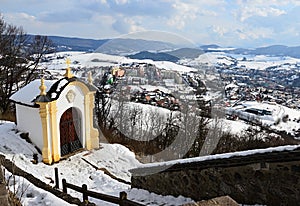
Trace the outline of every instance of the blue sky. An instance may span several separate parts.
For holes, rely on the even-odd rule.
[[[218,44],[222,46],[247,47],[257,47],[275,44],[281,44],[291,46],[300,45],[300,0],[270,0],[266,1],[262,0],[62,0],[58,1],[48,0],[0,0],[0,10],[6,22],[11,23],[18,26],[22,26],[27,33],[34,34],[53,35],[99,39],[121,37],[129,33],[153,31],[169,32],[189,40],[199,45],[206,44]]]

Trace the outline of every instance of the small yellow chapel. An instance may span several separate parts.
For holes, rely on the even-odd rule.
[[[72,73],[68,63],[64,77],[58,80],[49,80],[39,79],[33,81],[15,93],[9,98],[16,104],[16,120],[17,128],[22,131],[28,132],[31,140],[42,152],[43,162],[49,164],[59,161],[62,157],[82,148],[89,150],[99,148],[99,132],[94,126],[93,110],[94,106],[94,96],[97,89],[92,83],[92,79],[90,74],[87,83],[76,78]]]

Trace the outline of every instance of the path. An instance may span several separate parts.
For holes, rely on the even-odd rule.
[[[0,161],[5,168],[10,172],[13,173],[18,176],[22,176],[23,177],[36,186],[53,194],[63,200],[71,204],[82,205],[93,205],[95,204],[89,203],[87,204],[82,202],[77,198],[75,198],[56,189],[38,179],[31,174],[27,173],[27,172],[22,170],[14,164],[14,163],[7,159],[2,155],[0,153]],[[2,196],[1,195],[3,191],[0,185],[0,201]],[[1,206],[6,204],[1,204],[3,202],[0,202],[0,204]],[[1,173],[0,175],[1,177]]]

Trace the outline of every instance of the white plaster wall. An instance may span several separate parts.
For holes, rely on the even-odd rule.
[[[21,105],[20,104],[16,104],[16,108],[17,126],[18,129],[24,132],[29,132],[29,136],[32,142],[41,150],[43,149],[43,140],[42,125],[40,116],[39,112],[39,108],[35,108]]]
[[[79,137],[82,144],[83,148],[85,147],[85,124],[84,105],[84,95],[80,88],[80,87],[72,85],[68,85],[62,92],[57,100],[57,104],[56,102],[58,112],[57,113],[57,125],[58,137],[59,135],[59,127],[60,119],[62,115],[65,111],[71,107],[75,107],[80,115],[81,121],[81,137]],[[66,97],[67,93],[71,90],[73,90],[75,94],[75,97],[73,102],[69,103]],[[58,139],[59,149],[60,147],[60,139]]]

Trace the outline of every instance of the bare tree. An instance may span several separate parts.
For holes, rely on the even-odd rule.
[[[4,21],[2,16],[0,14],[0,80],[1,84],[0,89],[0,114],[9,112],[11,104],[9,98],[12,94],[28,83],[37,78],[37,76],[39,73],[37,68],[39,63],[42,59],[45,54],[53,49],[51,41],[47,37],[43,36],[37,36],[33,37],[26,34],[22,28],[23,27],[17,27],[13,25],[8,24]]]
[[[97,119],[98,124],[101,129],[106,129],[108,121],[110,121],[109,128],[110,129],[114,124],[113,120],[108,118],[110,113],[111,107],[111,99],[106,96],[103,92],[99,91],[97,91],[95,98],[95,107]]]
[[[213,152],[217,147],[220,140],[223,135],[225,135],[225,128],[226,126],[223,120],[222,121],[222,117],[215,115],[208,126],[208,129],[207,134],[202,146],[199,156],[209,155],[213,153]]]

